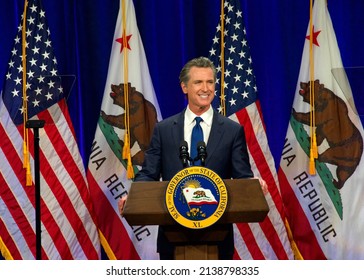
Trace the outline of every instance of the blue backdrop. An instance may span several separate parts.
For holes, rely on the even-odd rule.
[[[59,73],[63,75],[76,75],[76,82],[68,100],[70,113],[75,127],[82,155],[87,166],[90,148],[93,140],[106,80],[112,41],[120,0],[89,0],[85,1],[69,0],[42,0],[46,13],[59,66]],[[309,0],[241,0],[249,44],[251,49],[254,69],[269,143],[277,166],[279,163],[296,86],[306,32],[309,20]],[[179,112],[186,104],[179,85],[178,77],[180,69],[188,59],[201,55],[208,56],[220,12],[220,0],[134,0],[139,29],[143,42],[154,86],[163,118]],[[336,33],[344,65],[348,67],[364,66],[364,18],[362,14],[364,10],[364,1],[356,0],[339,1],[328,0],[328,6]],[[14,38],[23,8],[24,0],[2,0],[0,12],[0,87],[2,88]]]

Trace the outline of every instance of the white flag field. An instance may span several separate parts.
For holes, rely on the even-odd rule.
[[[291,115],[281,159],[279,176],[282,195],[293,237],[304,259],[364,259],[364,243],[363,239],[364,225],[362,221],[364,216],[364,172],[363,149],[363,127],[355,108],[353,97],[344,69],[332,22],[328,11],[327,0],[316,0],[313,8],[312,21],[307,30],[302,59]],[[315,148],[315,141],[317,145],[317,155],[311,147]],[[312,50],[310,61],[310,46]]]
[[[138,171],[144,157],[144,151],[149,143],[151,133],[155,123],[162,119],[150,76],[143,46],[137,26],[133,2],[126,1],[125,7],[120,7],[112,46],[108,73],[100,115],[90,156],[87,174],[92,198],[103,247],[109,259],[159,259],[156,250],[156,242],[157,226],[149,226],[130,227],[124,218],[120,217],[117,206],[118,199],[128,193],[132,180],[127,177],[127,161],[122,158],[123,149],[125,142],[124,138],[126,129],[130,131],[130,144],[134,173]]]

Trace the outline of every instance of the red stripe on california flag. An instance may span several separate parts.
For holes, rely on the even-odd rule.
[[[140,259],[139,255],[126,230],[118,215],[103,192],[102,193],[101,188],[94,179],[93,175],[89,171],[87,175],[90,188],[91,196],[97,198],[97,200],[94,200],[94,206],[95,212],[100,214],[97,217],[97,223],[102,233],[105,237],[109,244],[111,249],[113,249],[113,253],[117,259],[122,260],[138,260]],[[108,223],[104,222],[108,220]]]
[[[291,186],[288,181],[285,174],[281,168],[278,171],[278,175],[282,192],[282,195],[285,205],[290,211],[286,213],[287,219],[292,231],[295,235],[293,237],[302,255],[307,257],[305,259],[326,259],[326,258],[320,246],[319,245],[315,235],[311,228],[310,224],[296,196],[293,191]],[[304,239],[306,243],[310,246],[300,246],[300,245]],[[302,251],[301,247],[302,248],[311,248],[306,251]],[[299,217],[299,223],[295,222],[296,218]]]

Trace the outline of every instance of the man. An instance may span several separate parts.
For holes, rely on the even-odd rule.
[[[213,110],[211,104],[215,95],[216,69],[211,61],[203,56],[191,60],[184,66],[179,76],[181,88],[188,100],[188,107],[181,112],[156,124],[149,147],[145,154],[145,160],[141,169],[135,177],[135,181],[169,181],[176,173],[184,168],[180,156],[179,147],[184,139],[191,148],[191,134],[196,122],[195,117],[202,117],[200,124],[203,132],[203,140],[206,144],[207,157],[205,161],[205,167],[212,170],[224,179],[253,177],[246,145],[244,131],[241,125]],[[233,228],[231,224],[226,239],[218,244],[219,259],[232,259],[234,251]],[[174,246],[166,238],[160,226],[158,236],[157,247],[161,259],[173,259],[174,253]],[[122,213],[126,197],[119,201],[120,214]]]

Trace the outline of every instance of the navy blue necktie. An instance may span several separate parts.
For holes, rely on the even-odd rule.
[[[190,155],[192,159],[192,160],[197,157],[197,143],[204,140],[203,137],[203,132],[199,122],[203,121],[204,120],[200,117],[196,117],[195,119],[196,123],[194,127],[193,128],[191,138],[191,144]],[[200,160],[194,162],[194,165],[198,165],[200,164]]]

